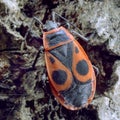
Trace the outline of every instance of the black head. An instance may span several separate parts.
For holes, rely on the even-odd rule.
[[[50,21],[46,21],[45,26],[44,24],[44,29],[48,31],[53,29],[58,28],[58,26],[56,22]]]

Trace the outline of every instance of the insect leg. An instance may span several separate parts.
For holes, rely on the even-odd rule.
[[[53,21],[57,21],[55,20],[55,16],[57,16],[64,20],[66,23],[72,26],[78,31],[81,33],[81,30],[72,23],[70,22],[65,18],[57,13],[53,11],[52,13],[52,17]]]
[[[73,24],[71,23],[65,18],[57,13],[53,11],[52,14],[52,19],[55,23],[56,22],[55,18],[57,17],[54,16],[57,16],[64,20],[67,24],[68,23]]]
[[[56,16],[60,17],[62,19],[66,22],[68,29],[70,29],[70,24],[68,20],[57,13],[53,11],[52,14],[52,20],[57,23],[55,17],[56,19]],[[60,25],[59,24],[59,26],[60,26]]]
[[[98,67],[97,67],[93,65],[92,65],[96,73],[97,76],[99,74],[99,70]]]
[[[40,53],[42,53],[44,48],[42,47],[40,47],[38,52],[32,65],[33,70],[35,67],[35,65],[39,56]]]
[[[27,45],[26,39],[29,33],[32,29],[32,27],[35,21],[36,21],[42,25],[43,27],[43,23],[36,17],[33,17],[33,18],[29,27],[24,37],[25,41],[22,42],[21,47],[21,51],[23,51],[25,45],[26,47]]]
[[[79,36],[81,39],[84,40],[85,42],[88,42],[90,40],[82,35],[82,33],[79,28],[74,25],[73,23],[70,22],[65,18],[57,13],[53,11],[52,13],[52,18],[55,23],[56,21],[55,19],[56,17],[55,16],[58,16],[62,19],[67,23],[68,29],[70,29],[70,25],[73,26],[75,28],[75,30],[71,30],[71,32]],[[75,31],[76,30],[76,31]],[[77,31],[78,31],[78,32]]]
[[[52,12],[52,19],[55,23],[56,22],[55,17],[55,12]]]
[[[39,56],[39,54],[43,52],[43,47],[40,47],[38,52],[32,65],[33,70],[35,67],[35,65]],[[31,24],[30,30],[31,30],[32,25],[34,21],[35,21],[39,22],[43,27],[43,23],[36,17],[34,17]],[[42,30],[42,29],[41,28],[41,30]]]
[[[71,32],[79,36],[83,41],[88,42],[90,40],[79,33],[73,30],[71,30]]]

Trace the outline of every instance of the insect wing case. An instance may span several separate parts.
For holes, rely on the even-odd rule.
[[[61,104],[65,107],[69,109],[74,110],[80,109],[80,108],[85,106],[90,103],[93,98],[95,92],[96,86],[96,80],[93,68],[91,63],[86,54],[81,46],[74,38],[65,28],[61,27],[43,33],[43,40],[45,51],[45,57],[46,65],[50,83],[51,85],[52,91],[55,96]]]

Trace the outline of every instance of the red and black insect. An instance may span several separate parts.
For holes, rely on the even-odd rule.
[[[45,27],[47,31],[43,33],[43,43],[45,51],[45,59],[47,71],[51,88],[53,93],[56,98],[62,105],[68,109],[73,110],[77,110],[82,108],[88,105],[92,100],[94,96],[96,88],[96,79],[94,70],[92,65],[87,55],[80,44],[74,38],[70,32],[65,28],[61,26],[62,27],[58,27],[57,23],[52,21],[47,21],[45,25],[43,26]]]

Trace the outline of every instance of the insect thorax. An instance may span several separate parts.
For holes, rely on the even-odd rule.
[[[58,28],[58,26],[56,22],[50,21],[46,21],[45,26],[44,24],[44,29],[46,29],[48,31],[53,29]]]

